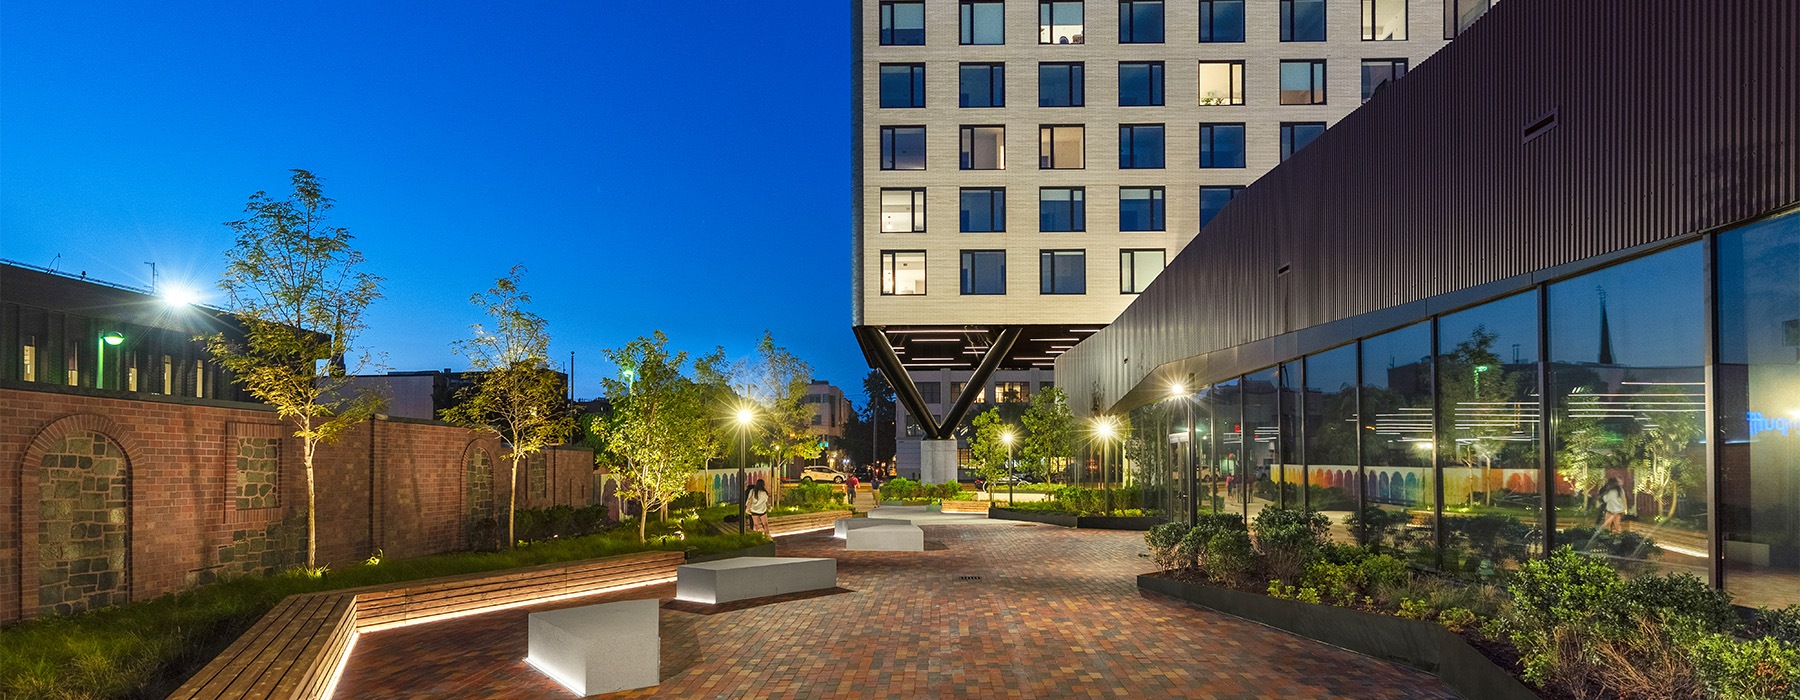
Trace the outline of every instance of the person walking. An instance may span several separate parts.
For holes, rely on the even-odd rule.
[[[855,510],[856,500],[856,493],[859,482],[855,475],[850,475],[845,483],[847,498],[847,502],[853,511]]]
[[[767,513],[769,509],[771,500],[769,493],[766,489],[766,482],[762,479],[758,479],[751,488],[746,497],[746,508],[751,519],[752,530],[767,533]]]
[[[1616,532],[1624,532],[1623,517],[1626,511],[1626,500],[1624,491],[1617,477],[1608,479],[1598,493],[1598,498],[1602,505],[1601,529]]]

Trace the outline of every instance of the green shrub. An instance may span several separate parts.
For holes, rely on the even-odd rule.
[[[1404,585],[1412,575],[1406,563],[1395,557],[1385,553],[1364,558],[1358,564],[1360,582],[1365,593],[1394,588]]]
[[[1745,641],[1721,634],[1710,634],[1687,646],[1697,678],[1713,697],[1723,700],[1770,700],[1800,696],[1800,648],[1773,638],[1762,638]]]
[[[1622,591],[1622,600],[1635,610],[1625,614],[1652,615],[1665,623],[1684,617],[1698,624],[1700,629],[1707,632],[1726,633],[1740,628],[1740,619],[1731,603],[1729,594],[1712,588],[1698,578],[1686,573],[1675,573],[1666,576],[1650,575],[1640,576],[1626,582]]]
[[[1505,562],[1525,559],[1532,526],[1509,515],[1490,514],[1474,516],[1448,516],[1442,519],[1446,539],[1450,550],[1463,549],[1472,553],[1474,557],[1465,557],[1465,568],[1475,568],[1483,560],[1497,569]]]
[[[879,492],[882,500],[892,500],[897,501],[914,497],[920,487],[919,482],[899,477],[882,482]]]
[[[515,512],[514,531],[517,539],[526,542],[534,542],[561,538],[578,537],[597,533],[607,528],[607,506],[598,504],[579,508],[561,505],[538,509],[520,509]]]
[[[1251,529],[1255,535],[1255,549],[1261,556],[1270,573],[1284,581],[1295,581],[1318,554],[1325,543],[1329,528],[1329,521],[1321,514],[1315,512],[1265,507],[1258,515]]]
[[[1173,557],[1177,567],[1186,569],[1191,568],[1199,568],[1204,570],[1206,563],[1206,550],[1212,535],[1217,531],[1201,526],[1197,526],[1186,532],[1177,545]]]
[[[707,506],[708,494],[703,492],[687,492],[672,500],[669,505],[670,510],[685,510],[697,508],[701,508]]]
[[[1207,545],[1207,570],[1209,575],[1216,579],[1235,583],[1242,580],[1257,569],[1256,556],[1248,533],[1242,530],[1221,529],[1212,536]]]
[[[780,502],[782,506],[798,508],[804,511],[825,510],[844,507],[846,494],[838,492],[832,486],[822,483],[802,483],[784,487]]]
[[[1150,551],[1153,564],[1159,570],[1176,568],[1176,548],[1190,529],[1185,523],[1169,522],[1153,526],[1145,535],[1146,543]]]
[[[1426,600],[1402,599],[1398,609],[1394,614],[1398,617],[1405,619],[1420,620],[1425,620],[1429,618],[1432,611]]]
[[[1602,561],[1584,556],[1567,546],[1556,549],[1547,559],[1529,561],[1522,563],[1508,587],[1513,599],[1507,622],[1511,640],[1519,652],[1526,679],[1541,685],[1585,682],[1586,675],[1580,668],[1565,668],[1565,644],[1579,644],[1580,636],[1618,636],[1615,612],[1610,606],[1618,602],[1625,585],[1616,572]]]
[[[1571,545],[1578,551],[1598,553],[1629,560],[1644,560],[1656,558],[1662,552],[1653,539],[1634,531],[1618,532],[1590,527],[1574,527],[1563,531],[1556,536],[1559,541]]]
[[[884,482],[879,492],[881,499],[885,501],[903,501],[917,499],[931,499],[935,500],[961,498],[963,491],[960,484],[953,481],[942,484],[925,484],[905,478],[896,478]]]
[[[1093,515],[1124,510],[1141,510],[1143,506],[1142,490],[1136,487],[1126,487],[1111,489],[1099,489],[1068,485],[1058,487],[1051,492],[1051,500],[1060,505],[1060,509],[1082,515]]]
[[[1779,609],[1759,608],[1756,618],[1751,628],[1753,636],[1771,637],[1793,645],[1800,646],[1800,605],[1793,605]]]
[[[1477,617],[1475,613],[1465,608],[1453,607],[1445,609],[1438,613],[1438,622],[1451,631],[1459,633],[1477,624]]]
[[[1312,561],[1300,576],[1300,586],[1316,589],[1324,601],[1332,605],[1347,606],[1353,605],[1357,598],[1361,587],[1359,567],[1355,564],[1336,564],[1325,561]]]
[[[1411,514],[1403,510],[1386,509],[1371,506],[1366,508],[1359,514],[1353,513],[1345,518],[1345,522],[1354,532],[1358,528],[1362,529],[1364,539],[1370,550],[1377,551],[1400,548],[1400,542],[1404,537],[1404,527],[1411,522]]]

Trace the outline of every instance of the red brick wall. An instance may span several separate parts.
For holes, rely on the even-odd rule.
[[[38,616],[38,474],[43,454],[71,432],[100,432],[123,448],[129,461],[129,588],[131,600],[144,600],[188,588],[222,573],[257,569],[258,536],[286,524],[303,533],[306,496],[301,444],[270,410],[253,405],[160,397],[156,400],[125,399],[89,390],[37,390],[10,381],[0,388],[0,625]],[[443,424],[385,418],[353,427],[338,444],[323,446],[315,458],[318,504],[318,557],[321,564],[342,566],[365,558],[377,548],[393,559],[454,550],[466,547],[463,457],[472,445],[482,445],[494,461],[496,513],[504,513],[510,464],[500,458],[504,449],[493,439]],[[280,437],[278,506],[253,510],[237,509],[238,438]],[[521,499],[520,508],[593,503],[592,456],[583,448],[555,448],[546,452],[548,492],[544,499]]]

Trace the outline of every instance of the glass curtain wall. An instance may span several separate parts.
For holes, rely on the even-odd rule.
[[[1357,510],[1360,479],[1358,462],[1357,345],[1351,344],[1305,357],[1304,436],[1307,477],[1307,507],[1325,514],[1332,522],[1332,537],[1340,542],[1355,543],[1356,537],[1346,517]]]
[[[1725,568],[1724,585],[1741,603],[1777,607],[1800,603],[1800,214],[1791,214],[1720,235],[1717,240],[1718,361],[1715,390],[1720,443],[1717,447],[1719,528]]]
[[[1441,565],[1447,570],[1486,577],[1503,568],[1512,568],[1541,549],[1543,530],[1539,448],[1538,350],[1539,346],[1538,293],[1516,295],[1438,318],[1437,369],[1439,399],[1437,459],[1443,497],[1440,536],[1444,549]]]
[[[1302,451],[1304,390],[1302,380],[1303,362],[1295,361],[1280,365],[1279,418],[1281,426],[1279,437],[1279,462],[1276,480],[1280,483],[1279,506],[1287,508],[1306,508],[1306,476]]]
[[[1280,495],[1276,488],[1275,473],[1278,468],[1279,398],[1280,377],[1276,367],[1246,375],[1241,381],[1243,397],[1242,443],[1244,450],[1242,464],[1245,478],[1250,482],[1250,488],[1246,490],[1247,506],[1246,515],[1253,520],[1263,507],[1279,507]]]
[[[1224,487],[1224,482],[1220,480],[1217,467],[1218,447],[1214,426],[1213,416],[1217,408],[1217,388],[1208,385],[1199,391],[1196,398],[1196,457],[1197,477],[1196,496],[1202,513],[1219,513],[1224,501],[1218,494]]]
[[[1610,558],[1629,572],[1672,567],[1708,579],[1706,464],[1704,452],[1706,329],[1703,246],[1695,243],[1548,286],[1549,339],[1559,504],[1567,510],[1559,514],[1557,543]]]
[[[1164,400],[1137,407],[1130,412],[1128,433],[1123,442],[1126,468],[1124,486],[1120,492],[1119,508],[1143,508],[1146,515],[1157,515],[1172,520],[1180,519],[1181,482],[1172,469],[1174,453],[1171,437],[1183,418],[1178,400]]]
[[[1211,417],[1215,459],[1213,464],[1216,475],[1215,499],[1220,503],[1218,512],[1240,514],[1245,512],[1245,493],[1248,488],[1245,478],[1242,421],[1242,383],[1239,378],[1214,384]]]
[[[1356,521],[1365,545],[1378,550],[1394,551],[1426,565],[1435,565],[1435,476],[1433,468],[1433,408],[1431,324],[1428,320],[1362,342],[1360,417],[1364,507]]]

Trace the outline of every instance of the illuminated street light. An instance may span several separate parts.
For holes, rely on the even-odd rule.
[[[1185,508],[1185,521],[1190,527],[1198,523],[1198,478],[1196,464],[1197,459],[1194,408],[1194,402],[1185,385],[1181,382],[1172,382],[1169,398],[1182,401],[1185,414],[1185,425],[1187,430],[1185,474],[1182,483],[1187,504]]]
[[[745,535],[745,525],[748,490],[746,464],[748,449],[748,435],[755,418],[755,414],[748,406],[738,408],[736,415],[736,422],[739,428],[740,436],[740,456],[738,472],[740,490],[738,522],[738,534]],[[622,371],[629,379],[633,374],[632,370],[628,368]]]
[[[116,331],[105,331],[99,337],[98,350],[95,377],[95,388],[103,388],[106,364],[105,357],[107,346],[117,346],[124,342],[124,336]]]
[[[1002,442],[1007,446],[1008,450],[1007,469],[1008,469],[1009,507],[1014,504],[1014,492],[1017,476],[1013,463],[1013,447],[1015,439],[1015,433],[1010,429],[1005,429],[1000,436]]]
[[[158,291],[164,303],[172,307],[185,308],[198,302],[198,296],[193,290],[177,284],[162,286]]]

